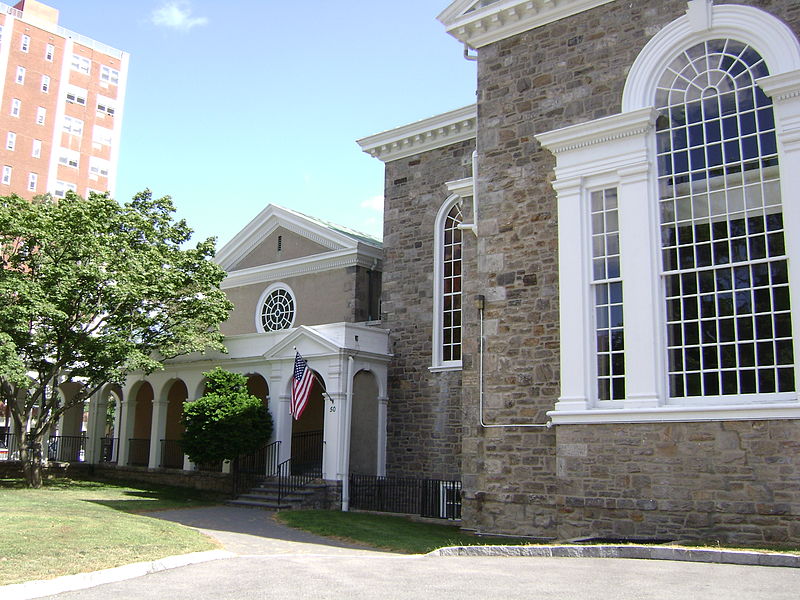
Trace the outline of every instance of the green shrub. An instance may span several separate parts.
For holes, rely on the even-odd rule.
[[[249,394],[245,376],[218,368],[204,374],[208,378],[205,395],[194,401],[184,403],[183,422],[185,429],[183,440],[183,449],[193,463],[215,462],[226,459],[232,460],[238,456],[252,451],[267,442],[272,434],[273,424],[271,415],[260,399]]]

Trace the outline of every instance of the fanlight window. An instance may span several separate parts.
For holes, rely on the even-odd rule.
[[[656,94],[658,168],[662,269],[665,290],[670,398],[791,392],[795,390],[788,278],[775,125],[771,101],[757,85],[757,79],[770,74],[761,56],[748,45],[728,39],[714,39],[693,46],[675,58],[662,75]]]
[[[449,212],[444,222],[443,253],[442,342],[441,349],[443,361],[461,361],[461,350],[462,296],[461,292],[462,274],[461,268],[462,232],[457,226],[463,222],[462,212],[459,204],[455,204]]]

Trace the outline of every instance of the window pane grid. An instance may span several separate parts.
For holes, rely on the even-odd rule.
[[[443,270],[442,327],[441,331],[442,335],[441,349],[443,361],[454,361],[461,360],[461,340],[462,306],[461,286],[462,282],[462,264],[461,260],[462,244],[462,232],[457,226],[462,223],[463,218],[460,206],[456,204],[452,208],[445,219],[443,233]]]
[[[592,284],[594,296],[595,321],[597,398],[601,400],[623,399],[625,394],[624,343],[622,292],[622,284],[620,276],[619,229],[618,223],[617,190],[613,188],[592,192],[590,199],[592,254]]]
[[[729,40],[711,40],[694,46],[674,60],[662,77],[655,99],[661,113],[657,125],[662,261],[666,303],[670,395],[675,398],[794,391],[793,348],[775,127],[770,99],[755,85],[755,79],[769,74],[761,57],[746,45]]]
[[[265,331],[276,331],[286,329],[291,327],[294,317],[294,303],[291,295],[287,290],[281,289],[277,289],[271,292],[262,305],[261,316],[262,326]]]

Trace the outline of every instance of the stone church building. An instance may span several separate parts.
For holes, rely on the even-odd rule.
[[[477,61],[477,104],[359,140],[362,150],[386,163],[382,327],[389,331],[386,473],[463,480],[463,526],[480,530],[551,537],[706,538],[750,543],[800,540],[800,404],[797,387],[800,318],[792,319],[791,304],[800,300],[800,3],[792,0],[457,0],[438,16],[448,33],[465,43],[465,55]]]

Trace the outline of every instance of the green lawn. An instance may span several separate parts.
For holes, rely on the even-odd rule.
[[[401,553],[417,554],[426,553],[441,547],[463,545],[520,545],[533,543],[530,538],[476,536],[462,531],[456,526],[443,523],[417,522],[404,517],[354,512],[343,512],[316,510],[300,510],[277,512],[277,519],[287,525],[323,536],[331,537]]]
[[[136,514],[145,511],[213,504],[219,500],[216,496],[184,489],[63,480],[46,483],[45,487],[35,490],[25,488],[20,480],[0,480],[0,585],[16,583],[108,568],[135,562],[154,560],[172,555],[214,549],[218,546],[214,541],[188,527]]]

